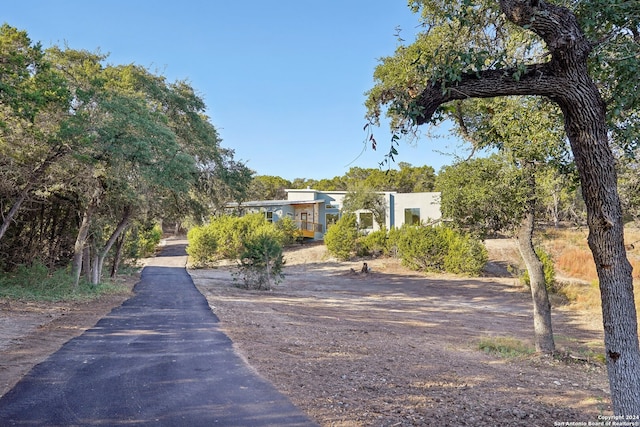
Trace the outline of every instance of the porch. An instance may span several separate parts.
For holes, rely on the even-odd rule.
[[[297,226],[302,232],[302,237],[309,238],[315,238],[315,233],[323,233],[323,228],[324,230],[323,224],[316,223],[302,220],[294,220]]]

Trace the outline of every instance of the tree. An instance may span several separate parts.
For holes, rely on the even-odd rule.
[[[368,104],[370,117],[374,124],[385,106],[393,118],[392,125],[407,132],[413,127],[437,121],[442,115],[442,106],[456,100],[522,95],[546,97],[558,105],[562,112],[566,131],[577,167],[587,210],[588,240],[598,272],[602,302],[607,366],[614,412],[618,415],[636,415],[640,413],[640,354],[631,270],[625,251],[621,205],[616,188],[615,162],[608,138],[607,107],[590,72],[590,58],[598,44],[584,33],[591,28],[599,28],[612,35],[612,39],[638,52],[638,35],[640,27],[640,4],[630,1],[622,2],[621,11],[617,2],[601,0],[579,2],[580,10],[574,10],[541,0],[455,1],[422,0],[412,2],[414,10],[422,12],[427,30],[420,37],[421,43],[409,48],[399,48],[394,57],[384,59],[376,71],[376,85],[369,93]],[[637,94],[629,99],[626,111],[636,112],[640,102]],[[527,56],[542,44],[548,49],[546,57]],[[628,69],[611,67],[613,80],[619,75],[623,78]],[[508,56],[509,44],[520,47],[521,56]],[[513,35],[503,18],[522,29]],[[401,65],[407,66],[408,71],[399,71]]]
[[[343,201],[343,212],[348,213],[354,213],[360,210],[366,210],[372,213],[375,221],[380,227],[384,227],[387,207],[384,197],[381,194],[366,187],[366,184],[359,184],[350,189],[345,195]]]
[[[284,190],[291,187],[291,182],[283,178],[277,176],[259,175],[261,176],[256,176],[252,179],[249,190],[249,200],[284,200],[286,197]]]
[[[443,167],[438,175],[436,182],[436,187],[441,193],[441,209],[443,217],[452,219],[457,227],[463,228],[475,235],[485,238],[505,230],[511,230],[515,227],[514,220],[522,216],[524,196],[523,187],[520,183],[522,177],[517,168],[512,165],[502,156],[495,154],[486,158],[471,159]]]
[[[37,187],[41,186],[51,164],[61,157],[69,153],[69,147],[59,138],[59,125],[55,119],[70,105],[68,93],[64,80],[56,78],[39,44],[33,44],[25,32],[5,24],[0,27],[0,175],[0,212],[2,219],[0,226],[0,240],[4,235],[24,203]]]

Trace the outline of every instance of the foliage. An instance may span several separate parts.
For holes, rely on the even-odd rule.
[[[413,166],[406,162],[398,162],[398,169],[367,168],[351,167],[345,175],[335,177],[331,179],[322,179],[318,180],[298,178],[290,183],[291,188],[303,189],[308,187],[323,191],[346,191],[359,186],[374,191],[393,191],[402,193],[421,192],[429,192],[434,191],[435,171],[432,166]]]
[[[324,237],[324,241],[328,251],[337,258],[341,260],[348,260],[356,250],[357,246],[358,234],[356,215],[352,214],[344,214],[338,221],[327,230]]]
[[[441,209],[443,217],[452,221],[455,226],[483,237],[504,230],[512,230],[518,223],[522,213],[525,198],[523,186],[518,185],[520,178],[520,172],[498,155],[494,155],[487,158],[481,158],[465,161],[449,166],[444,166],[437,177],[436,186],[441,193]]]
[[[236,277],[240,277],[246,289],[270,290],[273,286],[278,284],[284,277],[282,270],[284,265],[284,260],[282,250],[282,246],[278,239],[273,235],[267,234],[258,234],[249,237],[243,241],[244,248],[239,256],[240,263]]]
[[[256,213],[239,217],[224,215],[212,218],[211,222],[206,225],[193,227],[189,231],[187,236],[189,243],[187,250],[191,263],[196,266],[205,266],[221,259],[238,259],[245,249],[246,242],[250,242],[254,237],[267,235],[275,240],[281,246],[292,239],[296,232],[291,227],[285,228],[269,223],[262,214]]]
[[[282,235],[282,241],[281,243],[285,246],[301,240],[303,238],[302,231],[298,227],[296,223],[293,219],[288,217],[285,217],[280,219],[274,224],[276,228]]]
[[[277,176],[259,175],[252,178],[251,182],[248,189],[247,196],[249,200],[282,200],[286,198],[285,189],[292,188],[292,183],[285,179]]]
[[[403,265],[415,270],[435,272],[446,272],[477,275],[482,271],[488,259],[488,255],[485,247],[479,240],[444,226],[403,226],[399,231],[397,239],[398,255],[402,260]]]
[[[484,268],[488,260],[488,254],[486,248],[481,241],[466,234],[455,233],[450,237],[449,246],[444,261],[444,270],[449,273],[462,274],[479,275]]]
[[[553,259],[549,253],[541,247],[536,247],[535,252],[542,263],[543,267],[545,284],[547,290],[552,291],[554,290],[555,280],[555,264]],[[530,280],[528,270],[525,269],[521,276],[521,280],[526,286],[530,286]]]
[[[388,244],[388,233],[385,227],[362,236],[358,240],[358,249],[361,255],[370,255],[377,256],[389,253]]]
[[[129,258],[134,259],[149,257],[154,254],[162,238],[162,230],[159,224],[151,222],[135,226],[132,230],[129,231],[129,238],[127,241],[127,253]]]
[[[0,297],[19,300],[44,301],[90,300],[105,294],[122,292],[125,290],[120,286],[108,282],[95,286],[85,281],[81,282],[80,286],[75,287],[67,269],[58,269],[50,273],[49,267],[36,260],[31,266],[19,265],[12,273],[0,273]]]
[[[135,64],[121,65],[106,64],[107,55],[55,46],[43,51],[39,43],[32,43],[27,34],[5,24],[0,29],[0,56],[11,61],[0,61],[0,198],[2,220],[0,228],[0,267],[10,270],[21,264],[30,265],[38,256],[50,269],[73,262],[74,275],[80,269],[99,279],[104,259],[116,240],[122,243],[121,232],[133,228],[134,232],[126,234],[137,240],[139,235],[136,224],[157,221],[164,218],[179,224],[191,214],[198,220],[208,215],[208,209],[242,197],[252,172],[241,163],[233,160],[233,151],[220,147],[220,138],[205,113],[206,105],[189,84],[183,81],[169,82],[163,77]],[[127,253],[134,256],[143,256],[151,250],[158,233],[152,236],[142,236],[143,241],[129,242]],[[92,254],[88,265],[81,256],[86,249]]]
[[[350,189],[345,195],[343,201],[343,212],[348,213],[354,213],[361,210],[365,210],[371,212],[376,223],[380,226],[385,225],[385,214],[387,206],[383,195],[368,188],[361,184],[359,184]]]

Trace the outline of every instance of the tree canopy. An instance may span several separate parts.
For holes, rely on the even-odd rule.
[[[112,246],[133,224],[166,219],[178,221],[207,212],[216,204],[223,204],[246,185],[251,172],[243,164],[233,160],[233,151],[222,147],[218,133],[205,113],[205,103],[186,81],[167,82],[166,78],[135,64],[121,65],[108,64],[106,55],[56,46],[44,50],[39,43],[33,43],[26,33],[5,24],[0,29],[0,180],[0,211],[3,217],[0,232],[0,267],[7,270],[40,258],[50,267],[63,266],[72,259],[74,272],[79,276],[82,271],[96,284],[100,279],[103,263]],[[218,188],[215,200],[205,189]]]
[[[587,210],[588,240],[598,271],[602,300],[607,365],[615,414],[640,414],[640,355],[631,271],[624,246],[622,211],[616,187],[615,159],[610,144],[628,152],[637,142],[637,116],[640,105],[637,74],[640,64],[640,2],[619,0],[552,1],[536,0],[460,0],[456,1],[414,0],[409,3],[414,11],[420,14],[424,30],[411,45],[399,47],[393,56],[383,58],[374,73],[375,84],[368,94],[367,104],[370,122],[376,124],[383,114],[389,115],[394,132],[389,153],[396,153],[399,136],[409,134],[418,126],[441,121],[455,101],[512,96],[534,96],[543,97],[556,104],[562,113],[565,130],[575,161]]]

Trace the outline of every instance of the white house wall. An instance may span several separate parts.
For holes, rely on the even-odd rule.
[[[404,213],[405,209],[414,208],[420,209],[420,221],[424,224],[431,222],[441,220],[440,201],[440,192],[421,193],[394,193],[394,208],[395,226],[399,228],[404,224],[405,217]]]

